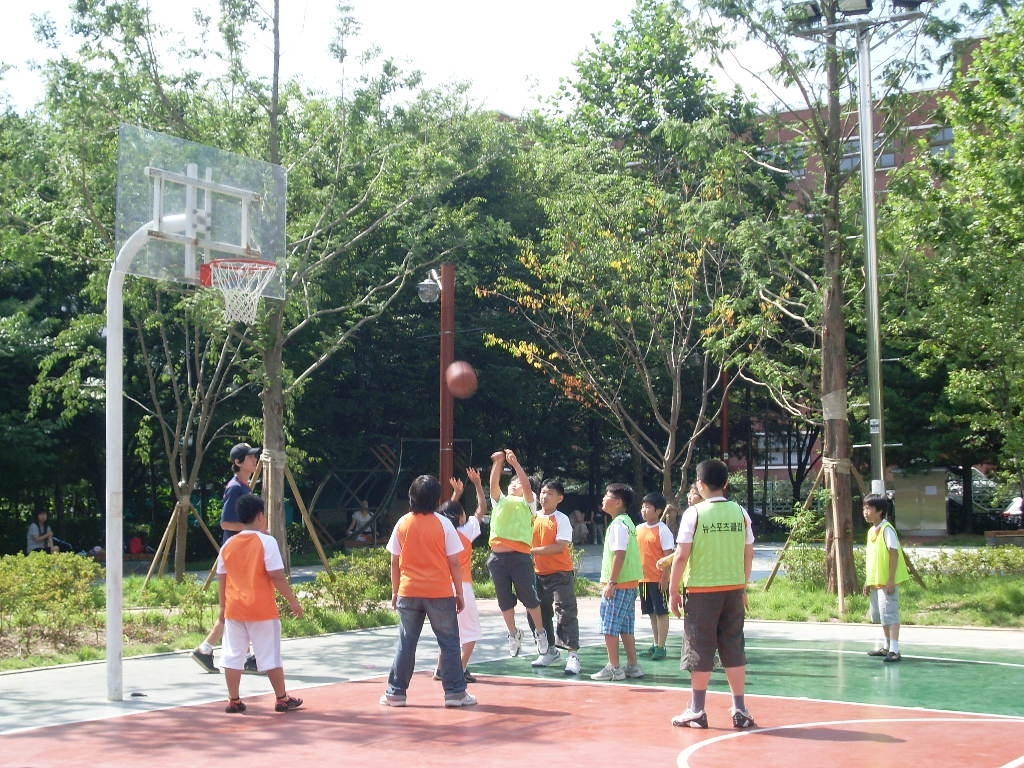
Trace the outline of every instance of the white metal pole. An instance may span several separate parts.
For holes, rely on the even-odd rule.
[[[870,43],[871,29],[867,24],[857,27],[859,81],[858,86],[862,192],[866,286],[867,332],[867,359],[871,469],[871,493],[885,494],[884,428],[880,348],[879,286],[876,223],[874,141],[871,59]]]
[[[121,542],[123,538],[123,490],[122,486],[123,422],[122,402],[123,398],[123,288],[125,272],[120,270],[120,263],[135,235],[122,248],[108,278],[107,300],[106,375],[106,628],[107,697],[111,701],[121,701],[123,697],[122,659],[123,655],[123,556]],[[126,259],[130,263],[133,253]]]
[[[159,226],[154,219],[134,232],[120,249],[108,279],[106,316],[107,320],[106,353],[106,519],[105,523],[106,565],[106,634],[107,698],[111,701],[123,701],[123,393],[123,288],[125,276],[136,254],[147,242],[149,230]],[[185,229],[186,215],[175,215],[164,219],[163,226],[168,231]]]

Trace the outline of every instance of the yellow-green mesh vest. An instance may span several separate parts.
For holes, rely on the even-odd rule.
[[[692,548],[683,577],[684,584],[688,587],[712,587],[745,586],[744,550],[746,546],[746,525],[742,509],[737,503],[730,501],[704,501],[696,506],[698,515]]]
[[[525,500],[519,497],[511,497],[502,495],[493,507],[490,522],[489,541],[500,538],[532,545],[533,531],[533,511]]]
[[[894,527],[886,519],[879,525],[875,541],[871,540],[871,528],[868,532],[866,546],[865,584],[869,586],[883,586],[888,583],[889,573],[889,550],[885,542],[885,526]],[[898,549],[898,557],[895,581],[898,584],[908,580],[909,574],[902,551]]]
[[[609,528],[620,520],[627,528],[629,532],[629,539],[627,543],[625,558],[617,580],[620,583],[638,581],[642,576],[642,569],[635,525],[628,514],[620,514],[609,523]],[[611,579],[613,552],[610,548],[610,542],[606,533],[603,555],[600,581],[606,583]]]

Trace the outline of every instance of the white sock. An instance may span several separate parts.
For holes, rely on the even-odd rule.
[[[212,645],[208,642],[204,640],[199,647],[200,652],[205,653],[203,654],[208,654],[212,653],[214,649]]]
[[[891,640],[889,647],[889,652],[899,654],[900,652],[900,645],[898,640]]]

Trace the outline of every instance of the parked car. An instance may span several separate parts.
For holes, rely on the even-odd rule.
[[[971,470],[972,494],[972,506],[969,510],[964,508],[963,485],[961,473],[950,471],[947,475],[947,532],[951,534],[962,533],[976,533],[988,530],[998,530],[1014,526],[1009,525],[1010,519],[1003,516],[1002,511],[1005,505],[1000,495],[1000,484],[973,466]]]

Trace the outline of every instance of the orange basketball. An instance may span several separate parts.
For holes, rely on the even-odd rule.
[[[472,397],[477,390],[478,382],[475,371],[471,365],[464,361],[455,361],[448,366],[445,372],[445,383],[453,396],[462,399]]]

